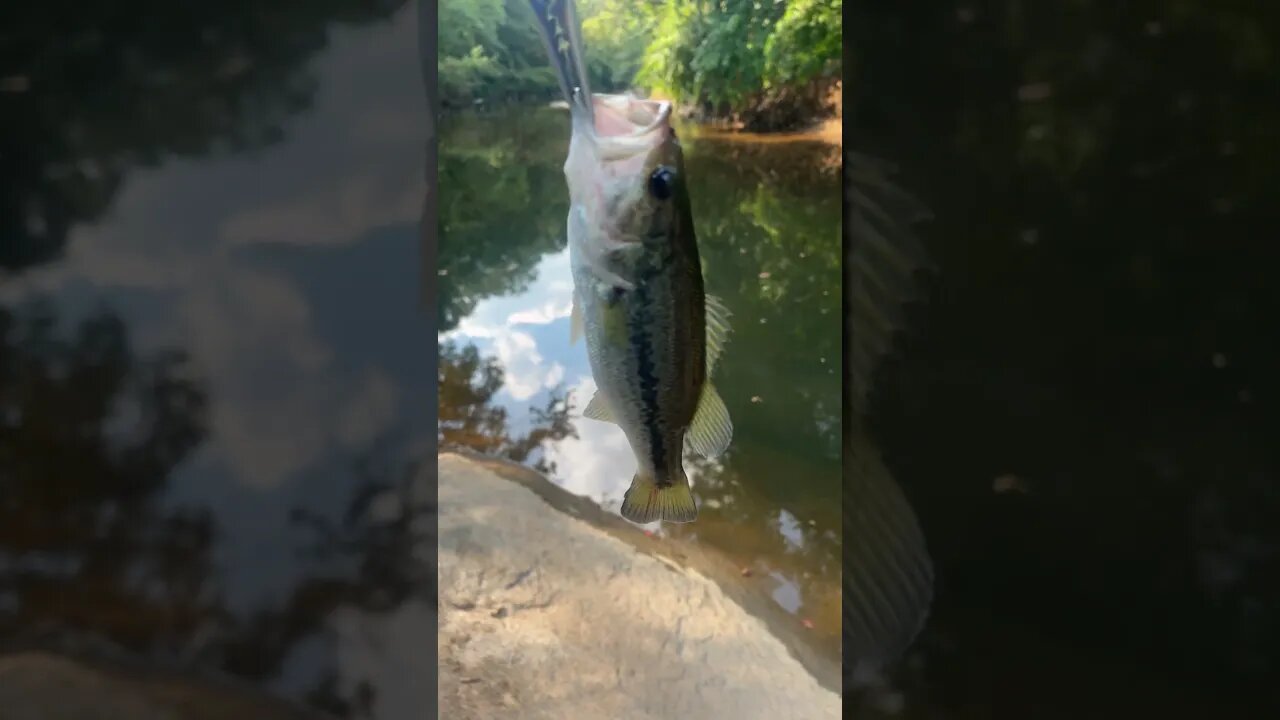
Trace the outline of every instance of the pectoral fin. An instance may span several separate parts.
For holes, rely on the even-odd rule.
[[[598,391],[592,397],[585,408],[583,414],[584,417],[605,422],[616,423],[607,404]]]
[[[704,385],[698,407],[692,422],[686,434],[687,445],[697,454],[705,458],[716,458],[726,450],[732,439],[733,428],[726,406],[713,385],[709,382]]]

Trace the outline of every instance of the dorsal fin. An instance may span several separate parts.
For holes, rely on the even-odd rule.
[[[729,320],[731,313],[717,296],[706,294],[705,299],[706,327],[706,375],[709,380],[726,343],[731,328]]]

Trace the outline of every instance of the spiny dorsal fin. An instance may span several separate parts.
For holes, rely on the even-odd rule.
[[[731,328],[729,320],[731,313],[717,296],[707,294],[705,298],[706,326],[706,377],[710,378],[716,363],[722,352]]]
[[[709,459],[718,457],[726,450],[732,438],[733,429],[727,408],[713,385],[708,381],[703,388],[699,404],[692,422],[686,434],[686,443],[696,454]]]
[[[583,414],[584,417],[605,422],[616,423],[607,404],[603,399],[598,390],[592,397],[585,408]]]
[[[853,240],[845,265],[847,270],[845,286],[850,309],[847,324],[848,354],[851,359],[851,375],[846,382],[855,414],[864,413],[872,379],[882,359],[889,351],[897,333],[903,330],[904,307],[919,291],[915,271],[934,267],[925,248],[912,231],[913,224],[929,218],[929,213],[917,200],[889,181],[888,170],[882,163],[855,153],[846,157],[845,168],[848,175],[846,187],[850,202],[850,215],[845,219]]]

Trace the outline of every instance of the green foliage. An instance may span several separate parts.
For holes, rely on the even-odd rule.
[[[841,0],[676,0],[669,2],[614,0],[583,0],[579,4],[590,79],[596,91],[619,91],[636,85],[683,102],[710,106],[719,114],[778,104],[804,104],[813,94],[806,89],[839,79],[841,70]],[[517,99],[528,96],[555,98],[558,89],[526,0],[442,0],[439,72],[442,98],[446,106],[464,106],[478,99]]]
[[[498,102],[536,98],[549,100],[558,96],[558,86],[527,0],[441,0],[438,68],[439,90],[443,105],[455,107],[469,106],[476,101]],[[588,69],[594,90],[612,91],[625,87],[634,75],[644,48],[645,26],[642,13],[618,0],[579,3],[584,19],[584,33],[588,47]]]
[[[694,0],[678,0],[667,5],[662,13],[656,36],[647,50],[639,81],[683,100],[695,100],[719,104],[739,105],[764,88],[765,48],[772,27],[783,15],[786,6],[779,2],[758,2],[754,0],[721,0],[717,7],[709,9]]]
[[[803,0],[760,2],[753,0],[720,0],[715,6],[693,0],[678,0],[665,6],[656,25],[653,39],[646,49],[638,81],[680,101],[699,104],[718,115],[728,112],[749,115],[768,108],[777,119],[758,123],[764,125],[786,125],[821,112],[814,100],[821,92],[809,92],[841,78],[841,4],[839,0]],[[790,107],[780,114],[772,109],[779,104]]]
[[[632,84],[643,64],[645,55],[655,31],[663,5],[659,3],[630,0],[587,0],[580,4],[583,15],[583,38],[588,50],[588,71],[594,86],[621,88]]]
[[[842,45],[842,0],[792,0],[765,43],[765,85],[770,86],[806,83],[821,77],[839,77]]]
[[[486,86],[502,75],[502,71],[493,57],[486,56],[482,47],[476,46],[461,57],[440,57],[438,68],[438,76],[439,90],[444,98],[466,98],[471,94],[473,89]]]
[[[438,52],[441,58],[460,58],[473,54],[474,50],[488,48],[492,50],[498,48],[498,28],[506,16],[503,0],[442,0],[439,4],[439,37]]]
[[[439,10],[438,80],[442,103],[447,106],[466,106],[477,100],[529,94],[548,94],[555,89],[555,80],[550,70],[527,3],[522,0],[440,0]]]

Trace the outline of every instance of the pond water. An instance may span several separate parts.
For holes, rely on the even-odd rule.
[[[338,12],[331,3],[300,3],[265,13],[256,3],[134,7],[146,22],[119,24],[110,13],[64,13],[49,4],[15,4],[22,18],[0,23],[7,64],[0,72],[0,186],[0,564],[0,642],[93,635],[171,666],[195,665],[225,670],[275,691],[354,718],[369,704],[384,718],[415,718],[432,703],[435,624],[431,542],[419,526],[429,517],[411,482],[418,468],[433,467],[434,390],[429,372],[436,345],[421,295],[419,228],[424,189],[425,105],[414,8],[401,3],[367,3]]]
[[[731,337],[713,378],[735,424],[733,444],[718,461],[687,463],[700,512],[695,524],[651,524],[649,532],[693,539],[723,552],[750,573],[753,582],[811,631],[812,640],[834,657],[839,650],[841,361],[841,203],[838,147],[813,138],[759,139],[684,126],[680,129],[707,292],[719,296],[733,315]],[[619,427],[579,417],[594,389],[584,343],[570,344],[569,318],[572,287],[565,236],[568,197],[563,172],[569,133],[566,111],[539,106],[446,116],[442,122],[440,148],[439,282],[442,355],[441,420],[443,440],[503,454],[546,470],[554,482],[615,512],[637,464]],[[483,380],[478,369],[487,363],[494,374]],[[500,421],[480,410],[499,409]]]

